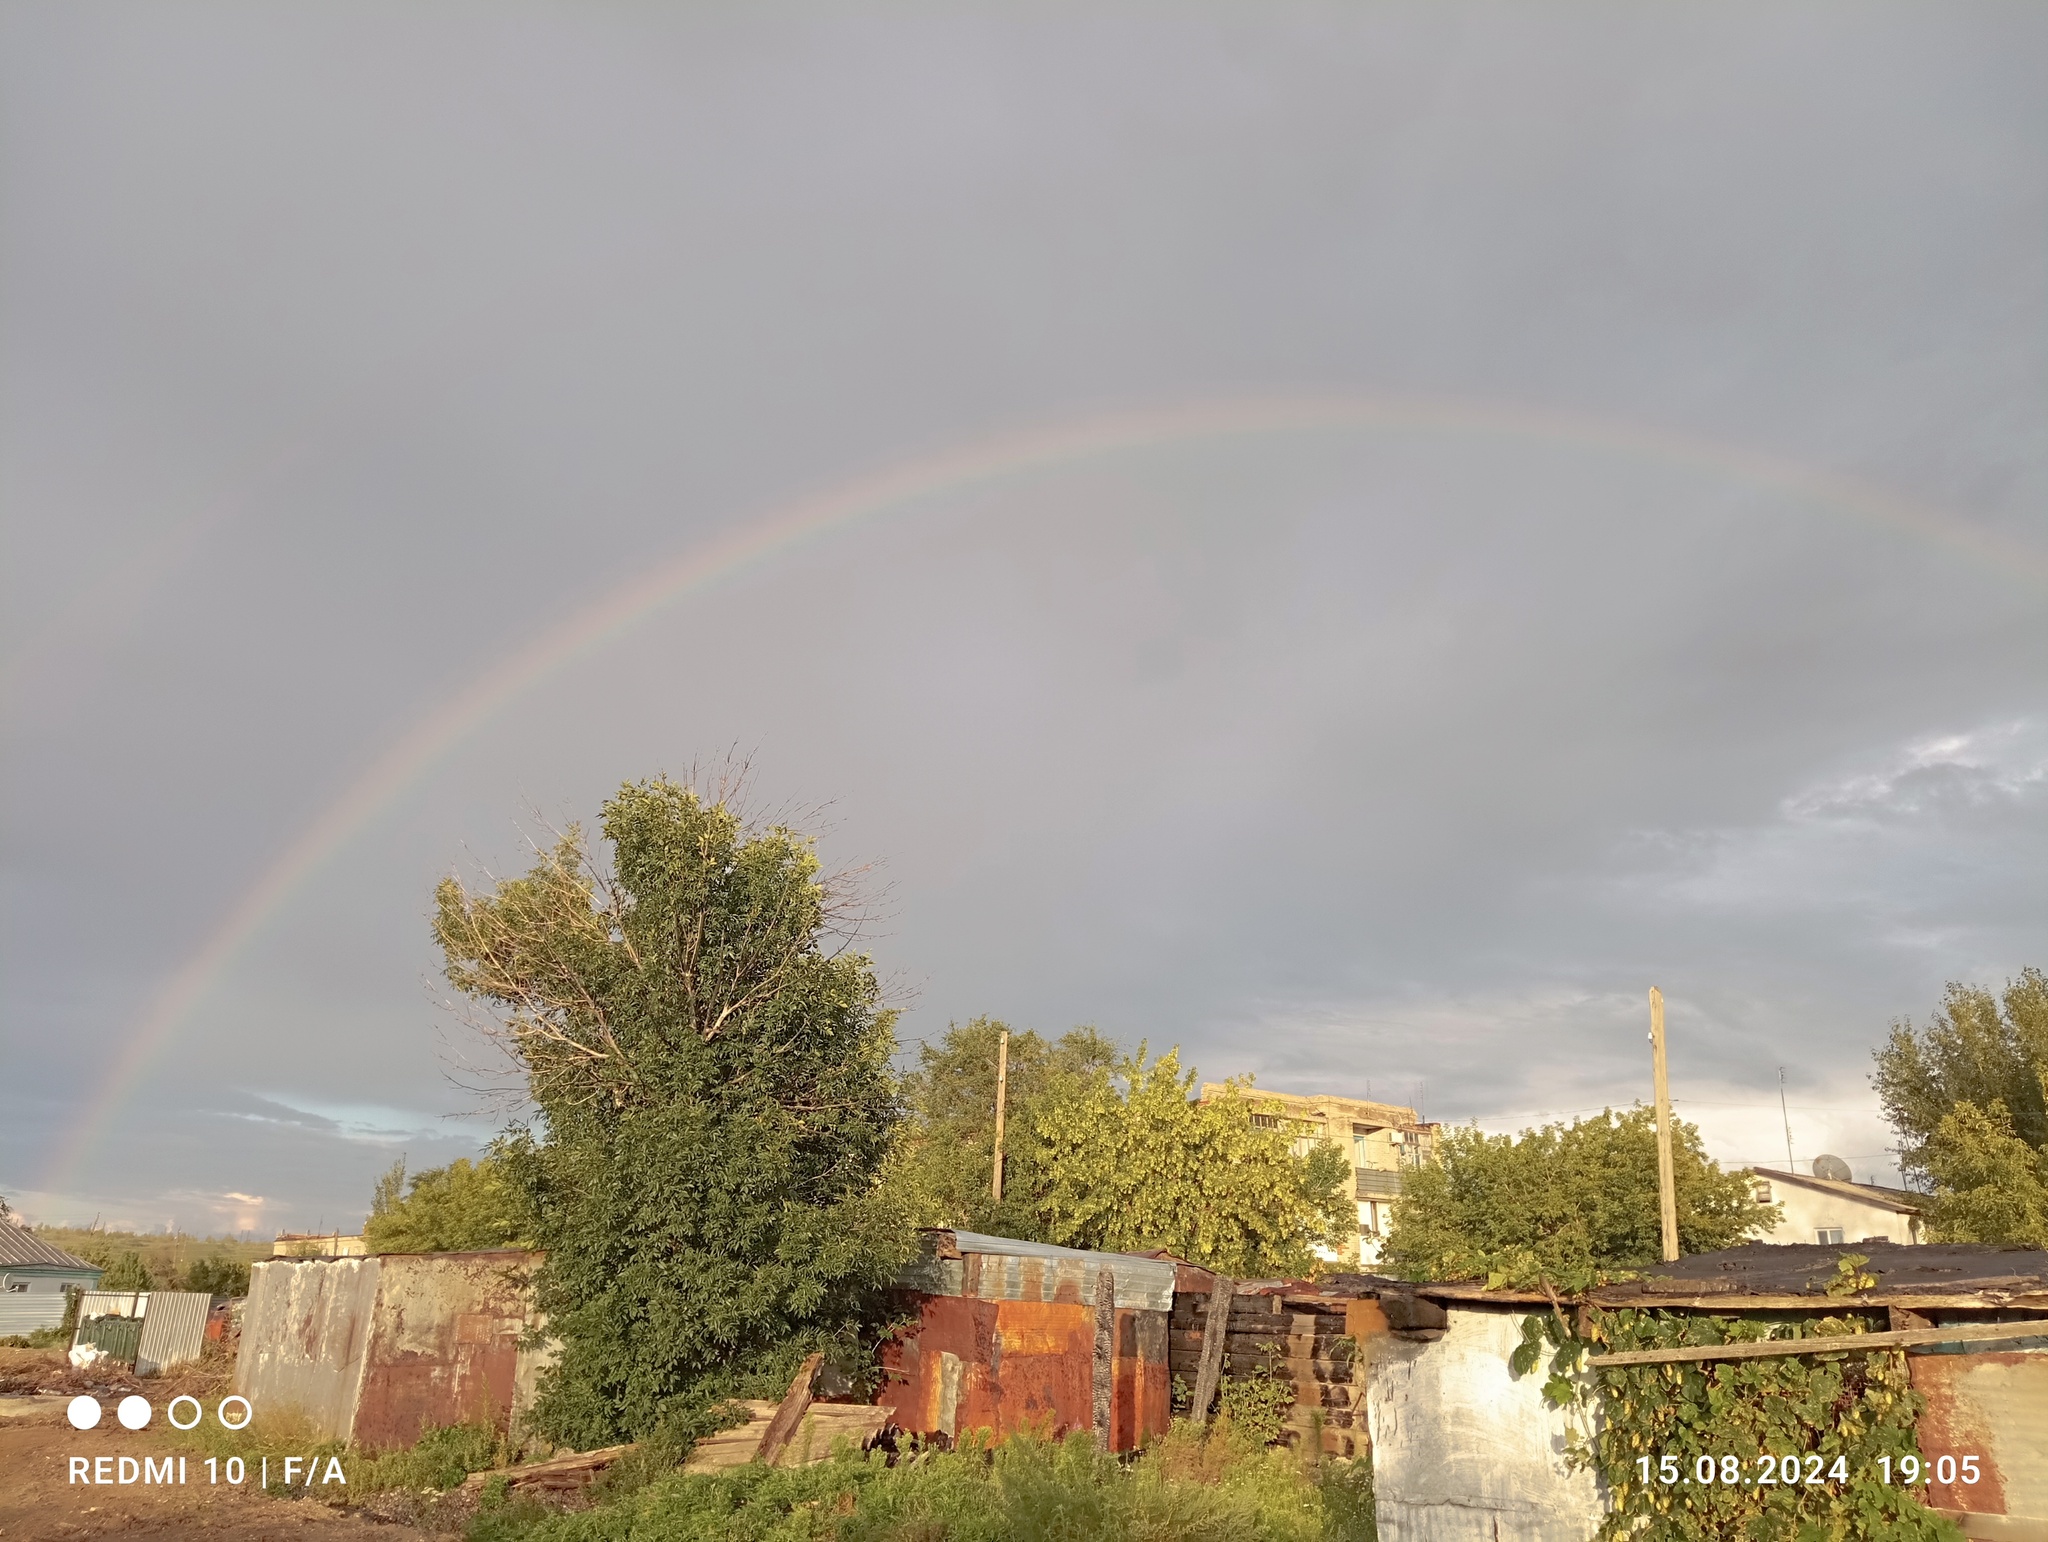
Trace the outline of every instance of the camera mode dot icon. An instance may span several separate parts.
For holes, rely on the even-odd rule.
[[[96,1427],[102,1416],[102,1408],[97,1399],[88,1395],[78,1395],[71,1400],[67,1408],[67,1420],[75,1429],[84,1430]]]
[[[117,1408],[117,1418],[122,1426],[130,1430],[140,1430],[148,1424],[152,1416],[152,1405],[141,1395],[130,1395],[122,1399]]]

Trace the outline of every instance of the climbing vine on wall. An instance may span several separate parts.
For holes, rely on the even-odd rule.
[[[1590,1414],[1591,1436],[1575,1437],[1572,1458],[1602,1478],[1612,1506],[1595,1542],[1961,1542],[1961,1530],[1926,1507],[1900,1479],[1900,1458],[1917,1455],[1915,1422],[1923,1401],[1910,1387],[1903,1352],[1822,1353],[1774,1358],[1598,1368],[1598,1353],[1863,1333],[1867,1325],[1857,1317],[1769,1321],[1633,1310],[1595,1311],[1586,1313],[1583,1338],[1555,1311],[1528,1318],[1510,1367],[1519,1377],[1548,1359],[1545,1398],[1555,1406],[1578,1405]]]

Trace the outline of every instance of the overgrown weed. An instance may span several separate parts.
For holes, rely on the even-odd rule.
[[[670,1474],[586,1511],[565,1514],[519,1499],[483,1509],[469,1532],[472,1542],[1065,1542],[1368,1542],[1375,1537],[1369,1466],[1264,1448],[1227,1424],[1209,1432],[1179,1424],[1137,1459],[1125,1460],[1098,1452],[1085,1434],[1055,1442],[1019,1436],[992,1450],[971,1443],[956,1452],[924,1451],[889,1461],[841,1449],[828,1462],[802,1469],[771,1469],[754,1465],[715,1475]]]

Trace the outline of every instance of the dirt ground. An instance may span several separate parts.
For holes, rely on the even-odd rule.
[[[275,1499],[252,1489],[208,1486],[203,1464],[187,1453],[186,1485],[72,1484],[70,1458],[162,1456],[178,1450],[173,1433],[160,1426],[170,1398],[182,1391],[226,1393],[220,1368],[203,1368],[187,1377],[153,1378],[139,1385],[126,1378],[74,1372],[58,1353],[0,1349],[0,1530],[0,1542],[121,1536],[182,1542],[257,1542],[261,1539],[305,1537],[310,1542],[349,1542],[374,1536],[384,1542],[426,1535],[381,1523],[313,1501]],[[114,1418],[114,1403],[130,1390],[142,1390],[158,1411],[151,1428],[127,1431]],[[98,1428],[82,1431],[71,1428],[64,1413],[70,1397],[82,1390],[98,1397],[107,1411]]]

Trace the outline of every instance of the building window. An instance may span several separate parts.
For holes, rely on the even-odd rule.
[[[1766,1180],[1756,1180],[1752,1187],[1753,1200],[1757,1203],[1766,1204],[1774,1203],[1772,1185]]]
[[[1253,1113],[1250,1117],[1250,1121],[1253,1128],[1264,1129],[1277,1129],[1281,1123],[1277,1116],[1269,1114]]]
[[[25,1281],[8,1281],[7,1290],[13,1293],[25,1293],[29,1291],[29,1283]]]
[[[1844,1242],[1845,1234],[1844,1229],[1840,1227],[1823,1227],[1817,1229],[1817,1242],[1822,1245],[1840,1245]]]

